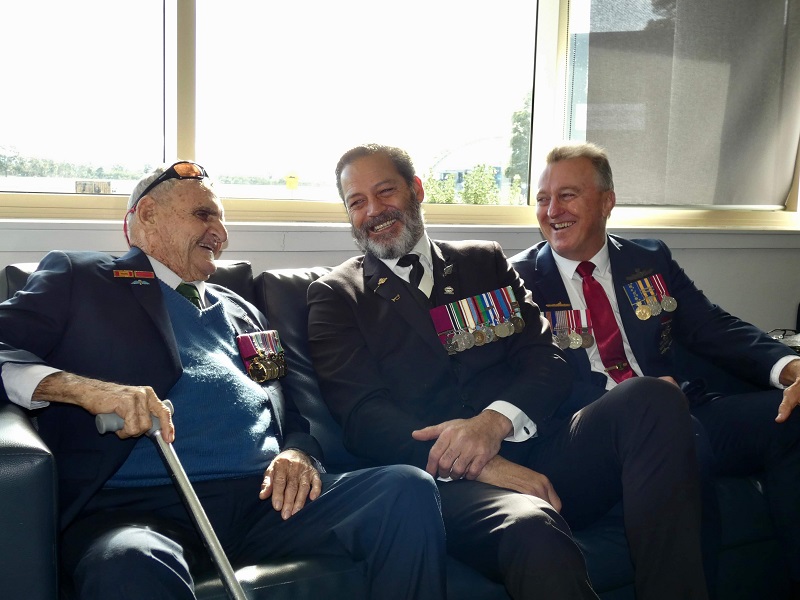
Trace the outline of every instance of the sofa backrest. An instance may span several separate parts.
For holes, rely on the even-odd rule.
[[[308,268],[279,269],[264,271],[255,277],[256,304],[268,318],[270,326],[278,330],[285,350],[288,368],[286,377],[281,380],[285,394],[292,399],[300,411],[310,421],[311,431],[322,447],[326,465],[331,472],[340,472],[368,466],[364,461],[355,457],[343,447],[341,428],[335,421],[324,402],[311,361],[307,333],[307,289],[310,283],[329,272],[330,267],[314,267]]]
[[[307,338],[307,316],[306,291],[311,282],[328,272],[331,268],[323,267],[269,270],[253,277],[251,265],[248,261],[234,260],[218,260],[218,269],[208,281],[231,289],[259,308],[268,318],[270,326],[278,331],[286,353],[287,375],[281,381],[285,394],[290,397],[310,424],[311,431],[322,447],[325,463],[329,471],[338,472],[366,466],[364,462],[350,454],[343,446],[341,429],[329,412],[322,398],[310,357]],[[0,272],[0,302],[10,297],[23,288],[28,277],[37,268],[37,263],[19,263],[6,266]]]

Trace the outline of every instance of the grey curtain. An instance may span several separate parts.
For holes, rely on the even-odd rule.
[[[694,206],[783,206],[790,188],[800,137],[800,0],[591,0],[590,33],[571,35],[571,87],[565,127],[568,138],[584,138],[606,147],[610,154],[619,204]]]

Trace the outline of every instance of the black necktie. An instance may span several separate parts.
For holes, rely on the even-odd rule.
[[[420,262],[419,255],[411,253],[404,256],[398,260],[397,265],[403,267],[411,267],[411,270],[409,280],[412,286],[418,288],[424,272],[424,268]]]
[[[200,297],[198,289],[194,285],[183,282],[177,286],[176,290],[198,308],[201,308]]]

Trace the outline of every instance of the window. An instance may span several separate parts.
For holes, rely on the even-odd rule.
[[[608,149],[614,171],[618,203],[635,205],[783,207],[791,185],[800,134],[800,21],[796,2],[790,0],[709,2],[700,0],[570,0],[564,133],[565,138],[594,141]]]
[[[531,95],[535,44],[536,3],[529,0],[498,0],[492,3],[457,0],[408,0],[391,8],[374,0],[267,2],[256,0],[197,3],[197,108],[196,159],[207,164],[226,183],[223,194],[230,197],[321,200],[338,201],[333,172],[338,158],[351,147],[368,141],[400,146],[411,154],[420,177],[429,181],[427,201],[445,200],[520,204],[527,184]],[[446,173],[461,173],[465,181],[457,185]],[[456,194],[436,193],[449,182]]]
[[[127,3],[98,0],[74,0],[70,2],[31,0],[24,2],[9,2],[0,4],[0,51],[4,57],[2,70],[3,92],[0,101],[0,191],[95,194],[128,194],[137,179],[162,160],[164,143],[164,65],[161,35],[163,28],[162,0],[139,0]]]
[[[543,154],[563,137],[592,140],[609,148],[620,203],[635,207],[640,220],[643,206],[731,206],[750,209],[755,204],[773,208],[783,205],[794,172],[800,128],[799,28],[800,11],[785,9],[798,0],[731,1],[721,6],[699,0],[438,0],[408,0],[387,11],[386,4],[364,0],[275,2],[259,0],[141,0],[134,2],[32,0],[0,5],[0,48],[6,57],[0,106],[0,218],[22,216],[115,218],[137,178],[157,163],[177,157],[200,160],[219,181],[230,220],[344,221],[332,173],[337,158],[350,146],[371,140],[407,148],[428,191],[430,223],[535,224],[528,198],[531,163],[535,181]],[[665,222],[676,225],[674,209]]]

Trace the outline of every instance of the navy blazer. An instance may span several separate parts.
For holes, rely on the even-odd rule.
[[[43,260],[22,291],[0,305],[0,370],[5,363],[42,364],[90,378],[123,384],[151,386],[159,397],[164,400],[183,372],[178,350],[158,279],[152,278],[152,267],[146,255],[136,247],[120,258],[94,252],[51,252]],[[86,503],[128,457],[136,439],[121,440],[114,435],[100,435],[95,428],[93,415],[77,406],[53,402],[47,407],[36,411],[39,433],[56,458],[62,527],[66,526]],[[320,457],[318,446],[308,433],[308,425],[293,407],[274,401],[273,410],[286,447],[298,448]],[[253,331],[254,325],[267,330],[266,320],[257,309],[226,288],[209,284],[214,294],[221,298],[235,328],[241,333]],[[4,386],[0,386],[0,400],[9,402]]]
[[[343,425],[345,446],[353,453],[379,463],[405,463],[425,468],[431,444],[412,440],[411,430],[453,419],[473,417],[494,400],[505,400],[520,408],[544,431],[554,411],[570,392],[570,371],[561,352],[552,342],[552,333],[496,242],[432,242],[434,288],[431,297],[439,305],[512,285],[527,326],[520,333],[449,356],[438,336],[429,313],[431,307],[422,293],[412,288],[372,254],[350,259],[308,287],[310,348],[324,398],[335,418]]]
[[[645,376],[675,376],[674,341],[737,376],[760,386],[769,386],[769,371],[779,358],[794,355],[790,348],[768,336],[758,328],[731,315],[709,300],[674,260],[668,247],[661,240],[647,239],[628,240],[609,234],[608,245],[613,281],[623,326],[633,353]],[[572,308],[549,244],[542,242],[510,258],[511,262],[543,310],[568,310]],[[677,300],[677,309],[670,313],[665,311],[646,320],[639,320],[625,291],[625,285],[657,274],[662,276],[669,294]],[[582,349],[566,351],[567,358],[576,370],[578,380],[591,386],[605,386],[606,377],[602,374],[591,372],[587,352]]]

